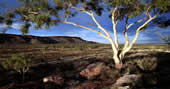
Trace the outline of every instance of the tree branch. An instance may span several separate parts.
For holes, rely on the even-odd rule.
[[[128,47],[129,43],[129,39],[127,34],[128,26],[128,15],[125,20],[125,26],[124,35],[126,39],[124,46],[119,56],[119,57],[121,60],[124,56],[125,55],[124,50]]]
[[[117,35],[116,26],[118,22],[117,20],[115,23],[115,12],[117,11],[118,7],[118,5],[116,5],[116,6],[112,13],[112,19],[113,29],[115,41],[116,48],[118,49],[118,40]]]
[[[128,25],[127,29],[128,29],[133,25],[141,22],[147,19],[147,17],[144,18],[139,20],[135,22],[130,24],[131,25]]]
[[[146,17],[135,22],[130,24],[131,25],[128,25],[127,29],[128,29],[133,25],[137,23],[139,23],[145,20],[149,17],[149,18],[152,18],[152,15],[149,14],[149,9],[153,6],[149,6],[147,10],[144,14],[148,16],[148,17]]]
[[[125,26],[124,35],[126,39],[125,45],[123,49],[124,50],[127,46],[129,43],[129,39],[127,34],[128,26],[128,17],[127,15],[125,22]]]
[[[80,8],[80,9],[74,6],[70,6],[70,8],[76,9],[76,10],[84,12],[89,15],[91,15],[91,13],[82,8]]]
[[[84,9],[79,9],[80,8],[74,7],[74,6],[71,6],[71,8],[73,8],[79,11],[85,12],[87,14],[92,17],[93,20],[96,24],[98,28],[101,29],[107,35],[107,37],[103,33],[102,36],[104,35],[106,39],[108,39],[110,41],[111,44],[113,49],[113,52],[115,52],[118,51],[112,39],[112,37],[110,36],[110,34],[107,32],[107,30],[105,30],[99,23],[96,19],[94,15],[93,11],[91,11],[89,12]],[[81,27],[87,29],[87,27]],[[93,30],[89,29],[90,30],[94,32]],[[90,12],[92,12],[90,13]],[[74,25],[74,24],[73,24]],[[80,26],[79,27],[80,27]],[[101,33],[101,32],[100,32]],[[99,34],[99,33],[98,33]],[[100,35],[101,35],[101,34]]]
[[[108,32],[100,25],[94,16],[94,14],[92,10],[91,13],[87,11],[86,10],[81,8],[82,9],[76,8],[78,7],[71,6],[71,8],[73,8],[79,11],[85,12],[87,14],[92,17],[93,21],[96,23],[97,27],[103,31],[104,31],[105,34],[109,37],[110,36]]]
[[[142,28],[145,26],[154,19],[158,16],[160,15],[156,15],[150,18],[143,24],[136,30],[136,34],[134,38],[127,48],[124,50],[125,53],[129,51],[132,47],[136,41]]]
[[[91,25],[95,27],[99,27],[98,26],[94,24],[89,23],[87,24]]]
[[[150,18],[151,18],[151,14],[150,16],[149,11],[152,6],[149,6],[146,12],[147,13],[143,13],[146,15]]]
[[[99,23],[94,16],[94,14],[91,10],[91,16],[93,20],[96,24],[99,29],[100,29],[106,34],[109,39],[108,39],[110,42],[112,46],[114,52],[119,51],[116,49],[118,49],[113,41],[111,36],[110,35],[107,31],[107,30],[104,29]]]
[[[107,31],[107,30],[104,29],[99,23],[94,16],[94,12],[93,14],[92,10],[90,15],[95,23],[96,23],[97,27],[103,31],[110,39],[111,37]]]
[[[57,22],[69,24],[79,27],[86,29],[93,32],[97,33],[103,37],[107,39],[108,39],[108,37],[104,35],[104,34],[99,31],[94,30],[90,28],[86,27],[85,26],[76,24],[77,23],[69,22],[65,21],[57,20]]]
[[[115,5],[117,6],[113,9],[112,14],[112,22],[116,23],[115,22],[115,14],[118,8],[118,5]]]
[[[103,31],[108,37],[111,37],[107,31],[101,26],[94,16],[94,15],[93,11],[91,11],[89,12],[84,9],[80,8],[82,9],[80,9],[74,6],[71,6],[71,8],[73,8],[79,11],[81,11],[87,14],[92,17],[93,21],[96,23],[97,27]],[[90,14],[90,12],[91,12],[91,13]],[[93,26],[94,26],[94,25],[93,24]]]
[[[37,15],[41,13],[37,12],[29,12],[27,13]]]
[[[118,15],[116,17],[116,21],[115,19],[116,23],[115,21],[116,25],[118,22],[118,18],[120,15],[120,11],[118,9]]]

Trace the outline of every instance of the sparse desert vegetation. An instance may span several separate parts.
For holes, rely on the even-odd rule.
[[[121,70],[117,70],[114,66],[112,58],[112,51],[110,46],[106,44],[46,44],[37,44],[32,45],[24,44],[10,45],[5,44],[0,46],[0,59],[1,64],[6,60],[14,56],[18,56],[12,59],[25,57],[19,54],[23,53],[30,57],[34,63],[24,75],[24,81],[21,80],[21,76],[15,70],[11,69],[6,69],[2,64],[0,67],[0,89],[118,89],[162,89],[168,89],[169,87],[168,83],[170,82],[170,74],[169,65],[170,61],[169,59],[170,55],[169,50],[169,46],[166,44],[147,44],[143,46],[141,45],[135,45],[133,49],[127,54],[124,60],[124,66]],[[129,82],[120,83],[121,79],[127,80]],[[47,82],[43,82],[43,78],[47,78]],[[129,80],[132,76],[133,79]]]
[[[169,14],[170,4],[168,0],[11,0],[1,0],[0,5],[0,57],[0,89],[165,89],[169,89],[170,77],[169,63],[170,51],[168,36],[169,31],[161,31],[164,36],[160,35],[161,40],[168,44],[135,44],[137,40],[141,43],[162,43],[155,40],[159,38],[153,33],[160,29],[169,29]],[[103,43],[108,42],[110,44],[99,44],[94,42],[82,40],[84,39],[91,40]],[[32,30],[38,30],[41,32],[36,32]],[[141,32],[147,30],[145,34]],[[23,34],[21,35],[11,35],[13,34]],[[100,36],[106,39],[105,40],[99,37]],[[47,29],[49,31],[41,31]],[[138,37],[143,38],[138,40]],[[77,36],[75,37],[68,37],[70,36]],[[83,36],[83,39],[79,38]],[[81,31],[83,29],[86,31]]]

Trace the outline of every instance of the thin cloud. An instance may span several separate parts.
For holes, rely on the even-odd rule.
[[[13,29],[19,30],[23,24],[19,23],[13,23],[11,27]],[[2,24],[1,23],[0,28],[6,28],[8,26],[6,24]]]

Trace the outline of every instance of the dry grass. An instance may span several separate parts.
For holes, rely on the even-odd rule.
[[[71,44],[69,47],[66,43],[65,45],[60,44],[56,45],[55,44],[51,45],[45,44],[43,45],[13,45],[15,46],[9,45],[1,45],[0,48],[0,60],[10,57],[12,54],[19,53],[25,53],[31,56],[33,59],[37,64],[38,65],[33,66],[26,76],[27,76],[27,80],[28,82],[32,81],[35,82],[34,84],[29,86],[40,87],[44,86],[42,85],[44,84],[39,84],[40,82],[39,80],[48,75],[59,70],[64,73],[65,77],[66,77],[66,87],[73,87],[68,85],[69,81],[75,81],[75,80],[79,74],[80,71],[88,65],[92,63],[100,61],[101,62],[103,62],[109,66],[115,66],[113,65],[112,54],[112,50],[110,46],[111,45],[91,44],[87,44],[89,45],[83,44]],[[141,70],[138,70],[138,66],[134,68],[135,62],[135,60],[144,59],[149,59],[156,58],[158,59],[157,64],[158,65],[154,72],[155,73],[162,76],[160,79],[161,82],[158,84],[165,84],[170,81],[170,80],[163,76],[170,75],[169,67],[169,55],[170,53],[158,50],[158,49],[165,50],[169,50],[166,45],[135,45],[133,49],[126,55],[125,62],[127,65],[125,72],[134,73],[141,73]],[[1,75],[0,82],[0,89],[2,85],[3,86],[6,86],[12,82],[16,82],[17,80],[15,76],[14,78],[14,75],[18,75],[11,72],[4,70],[0,65],[0,77]],[[93,87],[103,82],[104,85],[102,87],[106,87],[105,85],[109,84],[109,83],[102,81],[97,81],[97,83],[93,81],[88,81],[83,78],[79,77],[78,78],[78,83],[76,83],[76,84],[84,86],[85,85]],[[36,86],[37,82],[40,86]],[[152,71],[151,70],[150,74],[152,75]],[[146,73],[143,70],[142,73]],[[18,84],[17,82],[18,86],[20,86],[19,82]],[[159,70],[164,70],[163,72]],[[101,86],[99,89],[102,89]],[[152,51],[155,50],[157,51]],[[13,88],[16,89],[18,88]]]

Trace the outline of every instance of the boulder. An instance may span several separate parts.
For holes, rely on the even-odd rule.
[[[104,66],[105,66],[104,63],[96,62],[98,63],[94,63],[87,66],[87,68],[83,69],[80,73],[80,75],[87,78],[88,79],[94,79],[95,77],[100,75]]]
[[[43,77],[43,81],[44,83],[51,82],[55,83],[58,87],[59,84],[59,86],[63,84],[64,82],[64,78],[59,74],[54,74],[56,75],[51,75],[44,78]]]
[[[80,72],[80,75],[87,78],[88,79],[92,79],[97,78],[102,80],[106,80],[116,78],[118,78],[120,74],[119,75],[119,71],[115,69],[111,69],[110,67],[105,65],[105,64],[101,62],[97,62],[97,63],[90,64],[84,69]]]
[[[119,89],[127,89],[132,86],[132,87],[135,86],[140,86],[141,83],[142,85],[142,76],[139,74],[133,74],[129,75],[123,75],[125,76],[118,78],[120,79],[117,79],[116,83],[112,86],[115,87]]]

